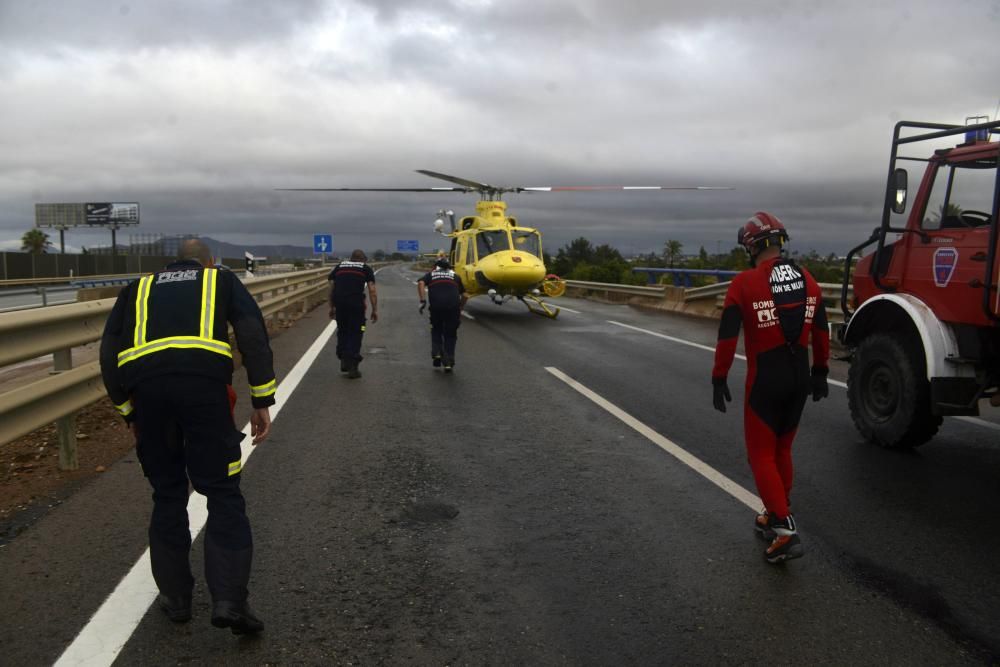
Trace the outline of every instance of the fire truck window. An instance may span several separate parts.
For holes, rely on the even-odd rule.
[[[995,166],[978,162],[974,163],[941,166],[937,171],[924,213],[921,227],[926,230],[947,229],[967,229],[990,224],[991,219],[988,213],[984,214],[978,212],[991,212],[996,173]],[[969,215],[964,215],[963,211],[970,211]]]

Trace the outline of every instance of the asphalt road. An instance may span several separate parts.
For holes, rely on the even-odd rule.
[[[807,553],[805,558],[778,567],[764,563],[749,508],[546,369],[557,369],[751,492],[754,488],[743,450],[741,409],[720,414],[711,409],[711,352],[663,336],[712,347],[715,327],[710,322],[570,299],[556,322],[530,315],[516,302],[500,308],[475,299],[462,323],[455,375],[431,369],[425,319],[416,315],[415,274],[395,266],[379,273],[382,320],[367,327],[362,380],[340,376],[330,342],[276,417],[273,436],[248,461],[242,477],[257,546],[250,598],[268,624],[263,637],[242,640],[208,625],[210,602],[202,581],[196,589],[194,620],[176,627],[152,609],[119,653],[116,664],[891,664],[973,664],[1000,661],[1000,529],[1000,451],[996,421],[947,420],[935,441],[911,453],[887,452],[861,442],[851,424],[843,390],[832,386],[830,400],[808,404],[796,446],[795,508]],[[7,664],[48,664],[57,659],[144,550],[150,496],[133,458],[129,456],[0,550],[0,653]],[[326,324],[321,307],[275,342],[280,379]],[[739,406],[744,365],[737,362],[730,383]]]

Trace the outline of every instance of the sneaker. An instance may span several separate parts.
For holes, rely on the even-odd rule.
[[[451,373],[453,370],[453,365],[451,362],[447,361],[445,362],[444,363],[444,372],[447,373]]]
[[[434,356],[433,359],[433,366],[436,367],[441,367],[442,364],[442,360],[440,356]]]
[[[769,525],[769,515],[766,509],[755,516],[754,524],[754,528],[757,534],[764,539],[769,540],[773,540],[775,536],[773,529]]]
[[[774,531],[774,536],[764,555],[766,560],[770,563],[777,563],[801,557],[804,552],[793,517],[789,515],[786,519],[782,520],[770,516],[768,525]]]

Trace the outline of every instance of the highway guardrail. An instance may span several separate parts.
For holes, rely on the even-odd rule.
[[[74,368],[72,364],[72,348],[99,340],[115,298],[4,313],[0,313],[0,338],[5,342],[0,348],[0,367],[52,354],[54,363],[51,376],[0,394],[0,446],[53,422],[57,423],[60,445],[60,468],[69,470],[77,468],[75,417],[77,411],[105,396],[98,360]],[[303,313],[328,289],[329,267],[253,278],[245,282],[247,289],[257,300],[265,318],[281,320],[290,314],[291,309],[301,307]]]

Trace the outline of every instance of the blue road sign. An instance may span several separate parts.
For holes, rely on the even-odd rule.
[[[314,234],[313,244],[314,254],[320,254],[331,253],[333,250],[333,246],[332,235],[328,234]]]
[[[418,240],[397,240],[397,252],[419,252],[419,244]]]

